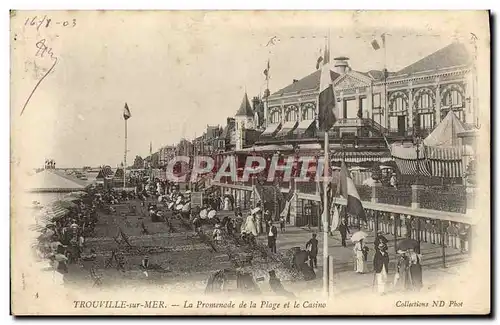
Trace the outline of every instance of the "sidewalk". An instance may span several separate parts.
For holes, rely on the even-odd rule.
[[[342,247],[340,235],[338,231],[328,238],[329,255],[333,257],[334,262],[334,288],[336,294],[348,294],[367,290],[371,291],[374,283],[373,264],[374,247],[373,249],[374,234],[366,229],[361,229],[370,235],[364,242],[370,249],[368,257],[368,273],[358,274],[354,272],[353,244],[349,239],[346,247]],[[439,245],[421,242],[421,251],[423,255],[422,265],[423,269],[424,289],[435,287],[439,280],[456,274],[461,265],[467,261],[469,256],[461,253],[457,249],[445,248],[447,268],[443,268],[442,249]],[[305,243],[311,238],[311,234],[315,232],[313,228],[287,227],[285,233],[279,232],[277,238],[277,250],[282,251],[298,246],[305,250]],[[317,233],[317,238],[319,242],[318,267],[315,271],[317,276],[316,280],[304,283],[289,283],[290,287],[301,292],[306,292],[310,290],[317,290],[322,286],[323,268],[323,233]],[[394,238],[390,235],[385,236],[389,240],[388,249],[390,257],[388,283],[392,283],[395,272],[395,261]],[[260,235],[259,241],[266,243],[268,238],[264,235]],[[356,232],[353,228],[350,232]]]

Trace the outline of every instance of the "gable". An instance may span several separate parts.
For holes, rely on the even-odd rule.
[[[370,85],[371,79],[362,75],[358,73],[349,72],[340,78],[334,83],[334,87],[336,88],[343,89],[350,88],[365,87]]]

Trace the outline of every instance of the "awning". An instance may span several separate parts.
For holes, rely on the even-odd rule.
[[[426,146],[426,155],[429,161],[430,166],[432,175],[438,177],[450,177],[454,178],[463,177],[464,172],[463,165],[463,147],[459,146],[441,147]]]
[[[298,122],[296,121],[288,121],[284,123],[282,128],[281,129],[276,135],[276,137],[283,137],[287,136],[292,132],[294,131],[298,124]]]
[[[251,147],[246,148],[237,151],[238,153],[249,152],[259,152],[270,151],[274,152],[279,151],[289,151],[293,150],[293,146],[291,145],[277,145],[272,144],[270,145],[266,145]]]
[[[453,160],[461,160],[463,155],[463,151],[461,146],[441,147],[425,146],[426,152],[426,157],[430,159],[440,160],[444,160],[448,161]]]
[[[296,129],[299,135],[300,135],[304,134],[315,121],[316,120],[302,120],[298,125]]]
[[[431,160],[430,158],[429,163],[432,175],[436,177],[442,177],[457,178],[464,177],[463,166],[462,160],[457,161],[451,160]]]
[[[415,175],[431,176],[431,174],[429,170],[429,167],[426,160],[422,159],[418,160],[418,174],[417,171],[417,160],[394,158],[395,162],[401,174],[406,175],[410,175],[417,176]]]
[[[281,124],[282,123],[277,123],[279,124],[269,124],[262,134],[260,135],[263,136],[271,136],[277,131]]]
[[[352,163],[370,162],[375,161],[384,162],[391,161],[392,159],[389,152],[381,151],[351,151],[345,152],[339,151],[335,151],[331,157],[331,161],[338,162],[342,161],[345,156],[345,161]]]

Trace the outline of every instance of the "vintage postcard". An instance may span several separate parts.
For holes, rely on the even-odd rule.
[[[10,11],[11,212],[11,310],[14,315],[440,315],[490,314],[490,32],[488,11]]]

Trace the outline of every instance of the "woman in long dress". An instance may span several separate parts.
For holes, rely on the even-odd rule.
[[[359,240],[361,241],[356,242],[353,249],[354,253],[355,263],[355,272],[360,274],[364,273],[365,269],[365,266],[363,252],[363,240]]]
[[[400,291],[404,291],[409,290],[411,286],[411,282],[409,274],[409,259],[405,251],[398,251],[399,255],[398,259],[397,264],[396,272],[393,285],[395,290]]]
[[[226,211],[229,211],[230,209],[230,199],[226,196],[224,199],[224,208],[222,208]]]
[[[423,286],[422,279],[422,278],[421,255],[416,253],[412,250],[411,249],[408,253],[409,265],[409,274],[411,281],[411,290],[419,291],[422,287]]]

